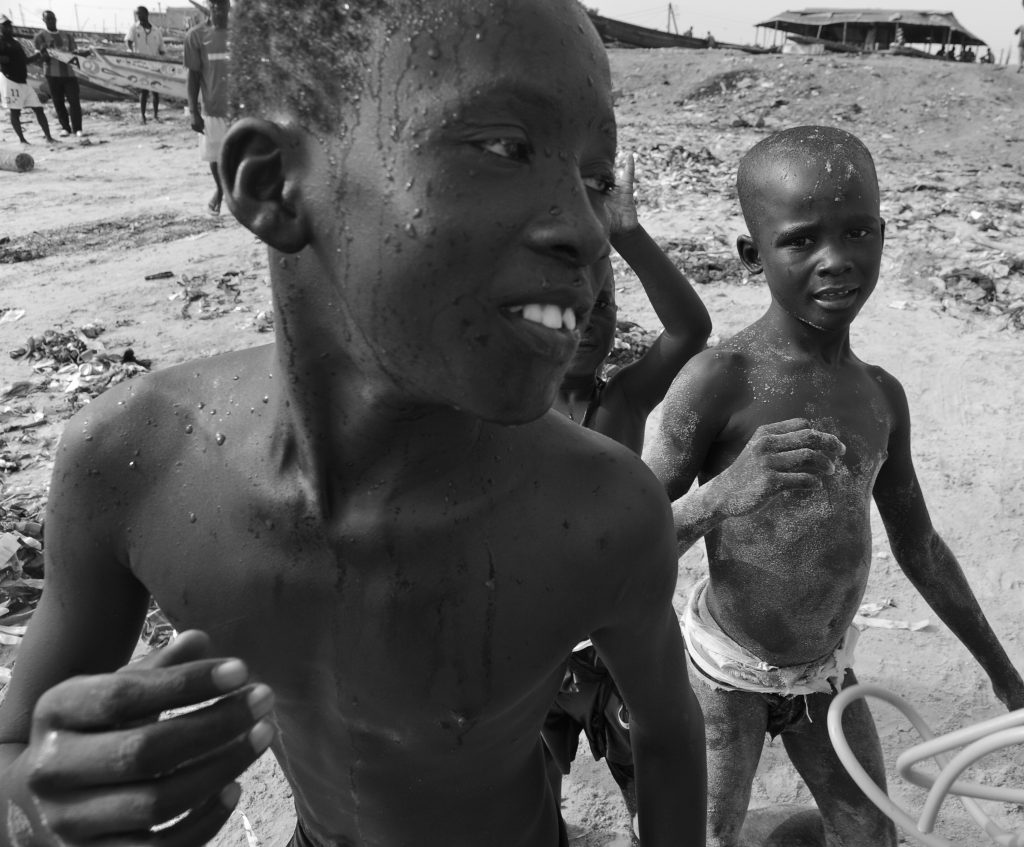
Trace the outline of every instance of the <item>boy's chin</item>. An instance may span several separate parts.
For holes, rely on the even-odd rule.
[[[473,398],[457,405],[459,409],[488,422],[504,425],[517,425],[530,423],[540,418],[550,410],[556,397],[558,381],[546,386],[531,386],[529,389],[517,392],[508,390],[508,386],[495,385],[493,391],[483,392],[475,392]]]

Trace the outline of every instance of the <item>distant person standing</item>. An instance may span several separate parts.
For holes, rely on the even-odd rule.
[[[215,184],[215,191],[207,205],[209,213],[216,216],[220,214],[222,199],[222,187],[218,164],[222,142],[228,127],[228,100],[229,46],[228,20],[230,11],[230,0],[210,0],[211,20],[189,30],[184,43],[184,64],[188,70],[187,91],[192,130],[203,135],[200,147],[202,161],[208,161]]]
[[[125,41],[128,50],[141,56],[163,56],[166,52],[161,28],[150,23],[148,8],[140,5],[135,11],[136,23],[126,32]],[[146,110],[148,98],[150,93],[148,89],[140,89],[140,107],[142,123],[146,124]],[[153,120],[159,122],[159,94],[153,90],[152,94],[153,108]]]
[[[1017,73],[1020,73],[1024,67],[1024,26],[1018,26],[1014,31],[1018,36],[1018,49],[1019,61]]]
[[[38,59],[38,54],[28,58],[20,42],[14,37],[13,24],[6,15],[0,15],[0,107],[10,110],[11,124],[21,144],[27,144],[20,121],[21,108],[32,108],[47,141],[53,142],[48,123],[41,103],[36,92],[27,82],[27,65],[30,60]]]
[[[74,71],[67,63],[50,56],[50,49],[77,54],[77,47],[73,35],[58,30],[55,13],[47,9],[41,16],[46,29],[35,35],[34,44],[44,60],[44,73],[61,129],[60,136],[65,137],[70,135],[83,136],[79,81]]]

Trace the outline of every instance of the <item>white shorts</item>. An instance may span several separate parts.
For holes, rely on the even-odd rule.
[[[29,83],[16,83],[0,75],[0,108],[16,110],[26,108],[42,108],[42,104],[34,88]]]
[[[200,138],[200,152],[202,161],[213,162],[218,162],[223,140],[230,124],[226,118],[203,115],[204,131]]]

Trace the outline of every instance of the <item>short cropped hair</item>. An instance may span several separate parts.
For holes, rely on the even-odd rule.
[[[358,98],[365,68],[370,62],[366,52],[375,43],[377,32],[386,31],[389,21],[395,19],[395,6],[420,5],[401,0],[235,0],[231,25],[232,33],[231,101],[235,116],[271,117],[286,109],[299,117],[306,126],[326,132],[339,130],[346,107]]]
[[[830,160],[844,160],[850,165],[858,168],[877,193],[877,174],[873,158],[867,147],[855,135],[835,127],[810,125],[790,128],[771,135],[759,142],[742,156],[737,173],[737,191],[742,212],[748,227],[753,230],[757,221],[758,203],[764,180],[770,177],[773,166],[783,162],[802,163],[812,162],[817,163]]]

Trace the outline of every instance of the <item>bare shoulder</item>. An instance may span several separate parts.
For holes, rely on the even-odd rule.
[[[894,375],[877,365],[865,364],[864,367],[867,374],[878,386],[891,411],[898,421],[905,419],[909,413],[906,393],[901,383]]]
[[[536,436],[530,438],[529,449],[533,461],[541,462],[547,490],[563,512],[567,503],[573,504],[573,520],[586,524],[588,533],[601,539],[606,547],[621,545],[620,550],[638,544],[647,544],[663,526],[671,527],[669,505],[663,489],[649,468],[636,453],[610,438],[573,424],[560,415],[551,412],[538,422]]]
[[[201,438],[206,431],[214,431],[227,414],[242,416],[239,406],[245,401],[247,413],[264,389],[256,376],[267,369],[257,349],[188,362],[127,381],[102,394],[68,421],[60,438],[50,496],[51,502],[96,513],[97,518],[112,511],[102,506],[116,499],[126,510],[166,474],[173,472],[175,460],[193,434]]]
[[[748,377],[756,363],[756,358],[744,345],[727,342],[719,346],[703,351],[689,361],[676,377],[665,399],[663,424],[678,423],[682,425],[693,414],[717,417],[733,406],[748,383]]]

